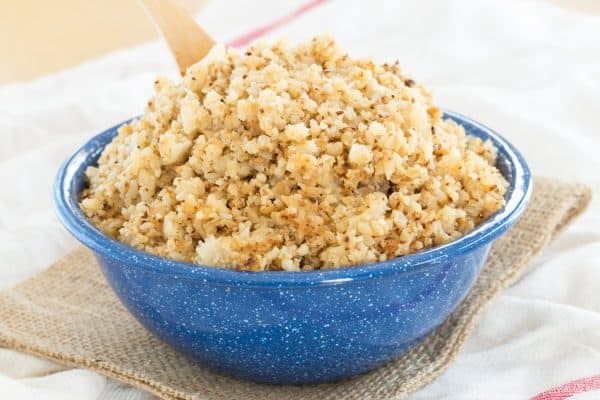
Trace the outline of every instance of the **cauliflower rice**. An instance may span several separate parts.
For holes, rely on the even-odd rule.
[[[495,165],[496,152],[492,144],[466,135],[464,129],[452,121],[442,119],[440,110],[432,104],[430,93],[401,72],[397,64],[378,65],[368,60],[351,59],[329,37],[317,37],[292,49],[282,40],[271,46],[256,44],[242,54],[218,44],[204,60],[190,67],[180,83],[158,78],[154,94],[141,118],[120,127],[118,134],[102,153],[98,165],[86,170],[89,186],[81,196],[81,207],[90,220],[105,233],[137,249],[177,260],[211,266],[254,271],[277,270],[295,271],[343,267],[389,259],[453,240],[466,233],[503,206],[507,183]]]

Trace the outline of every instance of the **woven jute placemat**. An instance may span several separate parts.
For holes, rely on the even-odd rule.
[[[587,206],[591,196],[590,189],[583,185],[536,178],[531,203],[523,218],[494,244],[488,262],[470,293],[448,320],[414,348],[396,360],[370,373],[338,383],[312,386],[280,386],[256,384],[219,375],[191,361],[161,342],[141,326],[123,307],[106,283],[91,253],[84,249],[79,249],[64,257],[46,270],[12,289],[0,293],[0,345],[42,357],[69,366],[88,368],[104,375],[146,390],[164,399],[242,400],[267,399],[288,400],[317,399],[399,399],[424,386],[440,375],[456,356],[475,324],[478,316],[490,300],[517,279],[529,263],[553,237]]]

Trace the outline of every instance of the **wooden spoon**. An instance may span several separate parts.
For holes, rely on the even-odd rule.
[[[175,0],[141,0],[146,10],[157,26],[166,40],[177,63],[181,74],[184,75],[187,68],[205,57],[216,42],[194,21],[192,16]]]

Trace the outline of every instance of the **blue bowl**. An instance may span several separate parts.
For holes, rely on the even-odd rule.
[[[510,184],[504,207],[471,232],[450,243],[384,262],[334,270],[302,272],[244,272],[182,263],[138,251],[105,235],[89,222],[78,206],[79,195],[86,184],[84,172],[88,166],[95,165],[106,144],[115,136],[118,125],[93,138],[68,158],[58,173],[53,196],[59,219],[75,237],[93,251],[106,278],[124,305],[148,329],[164,341],[191,358],[222,373],[259,382],[282,384],[322,383],[342,379],[371,370],[407,351],[445,320],[471,288],[487,258],[492,242],[517,221],[525,209],[531,194],[530,173],[525,161],[516,149],[497,134],[482,125],[456,113],[446,112],[445,116],[462,125],[468,134],[492,141],[498,150],[498,166]]]

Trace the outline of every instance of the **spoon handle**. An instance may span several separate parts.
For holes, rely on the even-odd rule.
[[[183,76],[188,67],[205,57],[216,42],[194,21],[192,16],[175,0],[141,0],[141,2],[159,29],[166,40],[177,63],[181,73]]]

